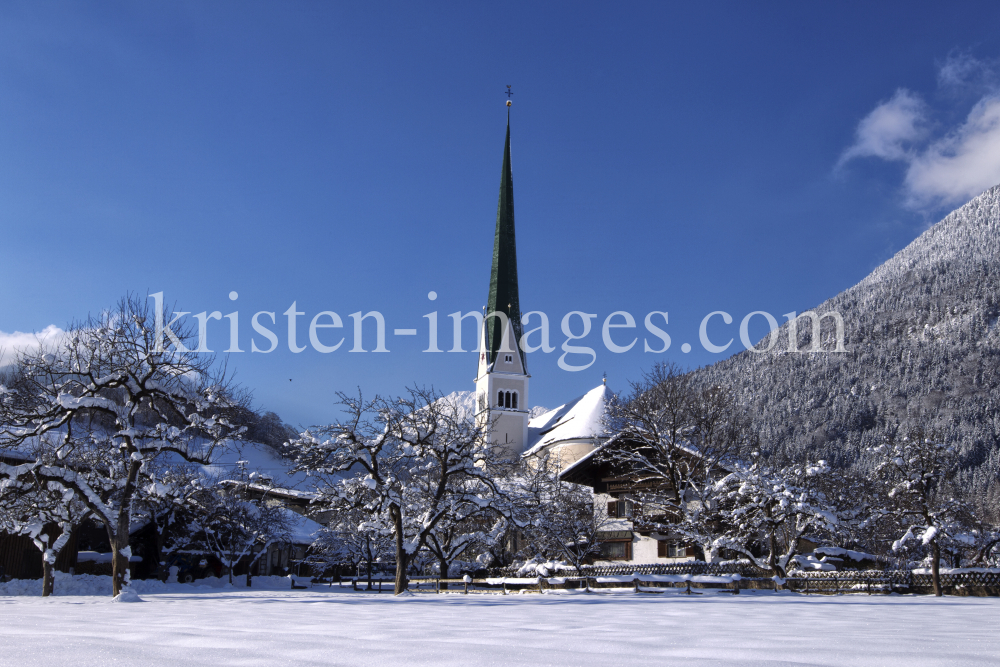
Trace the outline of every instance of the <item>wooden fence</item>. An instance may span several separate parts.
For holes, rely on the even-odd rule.
[[[553,575],[574,582],[588,582],[586,587],[595,588],[614,586],[612,582],[600,580],[618,580],[619,587],[632,582],[634,586],[692,586],[696,588],[714,588],[725,587],[710,579],[739,575],[739,587],[758,589],[787,589],[805,594],[886,593],[890,592],[924,594],[933,592],[932,575],[904,570],[873,570],[814,572],[796,572],[781,582],[766,572],[748,563],[709,563],[695,561],[687,563],[642,565],[588,566],[577,570],[561,570]],[[1000,596],[1000,571],[941,573],[940,583],[944,593],[951,595]],[[661,583],[635,582],[651,576],[672,576],[689,578],[689,582]],[[491,572],[492,580],[503,579],[517,580],[515,569],[508,568]]]

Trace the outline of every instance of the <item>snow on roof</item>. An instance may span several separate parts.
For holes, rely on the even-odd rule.
[[[288,470],[291,466],[291,461],[283,460],[280,455],[267,445],[252,442],[243,444],[215,454],[211,465],[203,467],[207,474],[229,477],[240,467],[244,467],[248,473],[257,473],[253,481],[267,483],[267,479],[275,488],[292,489],[303,486],[308,479],[305,473],[290,474]]]
[[[603,420],[606,410],[607,388],[603,383],[585,394],[565,404],[531,419],[528,425],[528,445],[525,455],[533,454],[544,448],[561,441],[587,439],[606,436]]]
[[[315,540],[323,526],[320,524],[287,508],[281,508],[286,515],[288,525],[289,533],[292,543],[297,544],[310,544]]]

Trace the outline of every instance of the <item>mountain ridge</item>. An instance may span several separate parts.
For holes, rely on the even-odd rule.
[[[856,284],[812,309],[821,315],[832,310],[843,315],[846,352],[834,352],[837,332],[831,317],[823,319],[819,344],[825,352],[789,352],[789,323],[782,324],[770,351],[747,351],[691,373],[696,383],[729,385],[758,426],[764,450],[780,461],[823,457],[843,466],[865,466],[865,452],[897,430],[920,425],[958,444],[966,483],[979,492],[996,486],[1000,470],[1000,336],[997,325],[1000,314],[1000,184],[953,211]],[[808,318],[797,321],[797,350],[808,349],[813,341]],[[767,337],[757,345],[758,350],[767,346]]]

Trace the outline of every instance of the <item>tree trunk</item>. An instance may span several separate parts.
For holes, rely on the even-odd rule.
[[[939,564],[940,558],[940,549],[936,539],[931,542],[932,560],[932,564],[931,564],[934,595],[940,597],[942,596],[942,592],[940,582]]]
[[[54,586],[53,575],[53,564],[49,559],[49,554],[43,551],[43,580],[42,597],[47,597],[52,595]]]
[[[390,511],[393,523],[393,527],[395,535],[395,548],[397,565],[395,577],[394,594],[398,595],[406,591],[408,586],[408,581],[406,573],[408,565],[408,556],[405,551],[404,546],[404,539],[401,512],[398,507],[391,507]]]
[[[371,540],[366,537],[364,555],[363,557],[366,565],[367,581],[367,590],[371,591],[373,589],[372,580],[372,569],[373,555],[371,547]]]
[[[448,578],[449,570],[449,564],[444,558],[439,558],[439,578],[443,580]],[[442,581],[440,585],[440,589],[446,590],[448,588],[448,584]]]
[[[141,458],[131,458],[127,478],[122,493],[121,505],[118,512],[117,525],[113,535],[109,525],[108,529],[113,556],[112,560],[113,596],[118,596],[129,583],[129,557],[131,553],[129,546],[130,532],[131,505],[136,487],[136,480],[143,462]]]
[[[778,553],[779,547],[776,532],[773,527],[769,532],[769,550],[768,563],[771,570],[779,579],[786,579],[786,572],[778,563]],[[775,582],[775,591],[784,587]]]
[[[119,595],[123,589],[127,587],[130,578],[129,571],[129,559],[121,551],[128,548],[127,540],[123,545],[116,540],[111,543],[112,552],[112,572],[113,596]]]

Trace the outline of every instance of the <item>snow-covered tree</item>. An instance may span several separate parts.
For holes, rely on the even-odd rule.
[[[396,565],[395,593],[406,591],[408,568],[417,553],[426,546],[430,537],[448,516],[472,508],[487,508],[499,493],[492,474],[497,457],[485,437],[484,429],[461,407],[429,390],[414,389],[406,397],[387,399],[378,396],[371,400],[339,394],[346,418],[331,425],[311,429],[289,444],[296,453],[295,471],[305,471],[321,479],[318,503],[333,505],[346,502],[392,527]]]
[[[232,480],[224,480],[215,485],[215,502],[201,526],[206,546],[227,568],[230,585],[233,583],[233,571],[242,558],[249,556],[247,586],[251,586],[253,567],[262,555],[266,555],[270,546],[290,542],[290,524],[287,509],[275,502],[265,494],[248,494],[245,483]]]
[[[41,553],[43,570],[42,597],[52,595],[54,587],[53,569],[62,550],[72,537],[74,530],[90,515],[90,510],[75,498],[74,494],[65,490],[59,485],[51,485],[40,480],[23,477],[21,479],[0,481],[0,532],[29,537]]]
[[[631,480],[632,490],[624,497],[634,505],[636,518],[644,527],[681,536],[700,546],[707,560],[714,559],[714,545],[722,527],[717,511],[718,506],[716,481],[727,475],[743,454],[748,453],[755,442],[755,435],[732,393],[722,386],[699,387],[693,384],[690,376],[672,364],[656,364],[639,382],[633,382],[627,396],[614,398],[609,405],[608,428],[615,435],[598,451],[597,458],[609,464],[622,476]]]
[[[898,518],[903,535],[893,543],[893,551],[898,551],[912,544],[918,544],[929,549],[933,583],[935,596],[942,596],[939,574],[942,544],[950,539],[968,543],[975,542],[969,531],[967,504],[956,495],[955,480],[958,466],[957,449],[935,437],[926,437],[922,431],[918,430],[905,437],[891,439],[874,451],[882,458],[875,472],[887,490],[887,510]]]
[[[757,456],[757,461],[747,466],[736,466],[734,471],[716,483],[720,517],[725,533],[716,539],[714,547],[738,553],[762,569],[771,571],[776,577],[785,578],[792,558],[798,553],[800,539],[807,534],[835,529],[839,522],[835,509],[824,493],[816,488],[814,478],[831,472],[825,461],[789,466],[776,470],[768,468]]]
[[[340,508],[336,506],[325,508],[323,514],[330,514],[331,518],[327,527],[321,530],[313,546],[319,556],[328,562],[338,564],[349,562],[356,571],[362,563],[366,566],[368,591],[372,589],[373,564],[393,555],[393,543],[391,527],[362,509],[349,503],[342,503]]]
[[[28,463],[16,466],[0,464],[0,479],[21,483],[33,479],[49,488],[71,493],[106,528],[113,553],[113,594],[118,595],[128,582],[129,536],[134,504],[145,482],[145,466],[167,455],[192,463],[206,463],[240,431],[234,421],[246,412],[246,398],[226,380],[224,369],[217,369],[211,355],[194,352],[194,332],[161,326],[163,321],[171,322],[171,313],[156,313],[137,296],[123,298],[116,307],[70,328],[60,342],[17,354],[16,387],[0,401],[0,449],[22,451],[33,442],[51,447]]]
[[[512,495],[518,508],[515,515],[523,543],[520,555],[525,558],[541,557],[547,560],[563,561],[573,566],[579,574],[582,566],[601,553],[600,533],[611,529],[614,523],[604,507],[595,507],[593,491],[588,487],[564,482],[559,479],[559,467],[544,457],[521,469],[513,486],[517,490]]]

